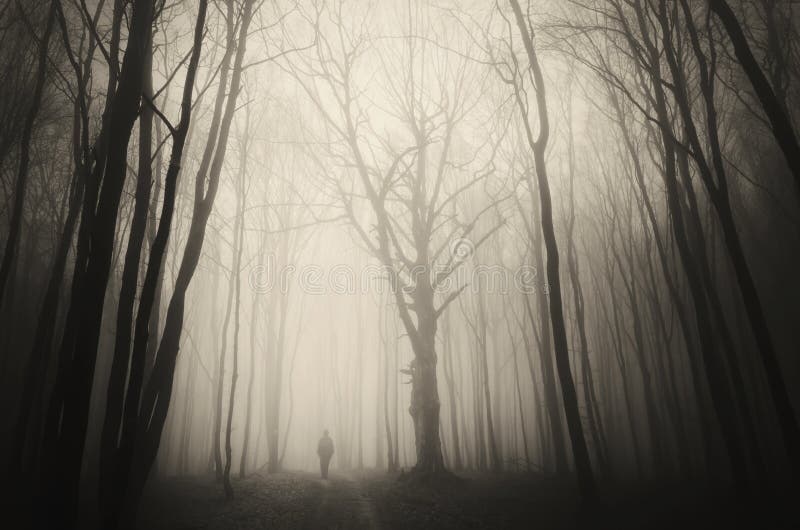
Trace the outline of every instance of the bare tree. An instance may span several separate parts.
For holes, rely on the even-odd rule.
[[[550,297],[550,312],[554,343],[555,355],[575,464],[582,496],[589,499],[595,495],[595,484],[585,439],[578,410],[577,398],[571,373],[561,293],[558,250],[553,225],[552,209],[545,158],[545,151],[549,135],[549,124],[544,81],[529,26],[517,0],[510,0],[518,28],[520,32],[530,64],[535,86],[539,123],[538,137],[534,137],[527,115],[527,108],[517,92],[517,99],[520,110],[525,116],[524,121],[527,141],[533,152],[538,184],[542,230],[547,251],[547,273]]]
[[[4,248],[3,258],[0,264],[0,304],[2,304],[6,288],[19,242],[23,211],[29,172],[31,140],[35,120],[40,109],[46,80],[48,52],[51,37],[55,23],[57,8],[57,0],[53,0],[50,4],[43,33],[39,40],[35,83],[29,109],[24,122],[20,143],[20,150],[17,174],[14,190],[14,202],[9,225],[8,236]]]
[[[357,63],[369,41],[357,24],[352,32],[342,14],[342,4],[328,10],[323,8],[311,16],[317,32],[313,54],[302,62],[290,63],[287,68],[309,97],[341,148],[332,156],[345,159],[356,175],[353,183],[333,182],[345,211],[361,241],[385,269],[400,319],[403,323],[415,356],[413,363],[406,369],[412,384],[410,413],[414,426],[417,462],[414,469],[421,475],[438,474],[444,470],[441,448],[435,341],[438,319],[449,304],[458,297],[460,290],[453,291],[437,305],[435,301],[437,289],[463,262],[456,254],[442,258],[451,242],[440,233],[449,226],[443,212],[466,190],[487,178],[492,171],[490,162],[478,171],[465,185],[449,190],[444,183],[454,132],[473,102],[467,91],[467,83],[481,81],[470,79],[466,61],[461,61],[453,73],[452,92],[443,92],[439,101],[424,96],[417,85],[416,72],[426,45],[409,37],[404,44],[406,59],[398,67],[410,86],[407,92],[393,94],[397,111],[411,141],[408,146],[397,148],[391,142],[376,138],[383,151],[380,156],[373,145],[362,140],[362,109],[356,84]],[[471,219],[450,230],[451,237],[467,238],[476,226],[477,219]],[[369,206],[375,231],[365,227],[357,212],[356,204]],[[338,35],[336,44],[320,29],[324,22]],[[476,241],[477,247],[494,232],[494,227]],[[328,96],[336,103],[333,111],[326,105]],[[438,155],[438,161],[432,163],[428,158]]]
[[[773,134],[784,155],[795,182],[796,191],[800,196],[800,144],[790,118],[772,86],[756,60],[749,44],[735,13],[726,0],[709,0],[708,4],[710,9],[720,20],[734,48],[735,54],[741,66],[748,78],[771,126]],[[786,415],[790,412],[785,410],[780,413],[783,422],[788,422]],[[794,441],[797,446],[797,427],[795,425]],[[797,458],[793,456],[795,469],[797,469]]]

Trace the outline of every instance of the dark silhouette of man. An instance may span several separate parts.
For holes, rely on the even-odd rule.
[[[321,477],[327,480],[329,464],[333,454],[334,454],[334,445],[332,439],[330,438],[328,430],[326,428],[321,439],[319,440],[317,452],[320,459],[320,463]]]

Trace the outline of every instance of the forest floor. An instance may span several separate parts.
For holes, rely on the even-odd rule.
[[[785,510],[787,504],[771,494],[764,503],[734,503],[731,496],[686,485],[638,485],[603,493],[594,508],[582,507],[573,485],[564,480],[537,474],[466,474],[464,479],[445,488],[435,489],[412,487],[393,476],[375,472],[352,473],[332,472],[328,481],[303,471],[272,474],[258,473],[234,482],[235,499],[226,502],[220,484],[215,484],[212,477],[162,479],[150,484],[143,500],[138,522],[139,528],[148,530],[229,529],[428,529],[502,529],[513,528],[560,529],[583,528],[613,529],[642,528],[800,528],[796,510]],[[790,522],[786,517],[787,513],[795,519]]]

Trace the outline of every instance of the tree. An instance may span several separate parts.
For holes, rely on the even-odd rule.
[[[550,312],[556,362],[575,464],[582,496],[587,499],[592,498],[595,493],[595,484],[578,408],[577,397],[571,373],[561,293],[558,249],[554,231],[551,200],[545,158],[545,152],[549,136],[549,124],[544,81],[530,30],[517,0],[509,0],[526,50],[534,80],[539,121],[538,137],[534,137],[527,115],[527,108],[517,92],[517,100],[520,111],[524,116],[525,131],[529,146],[533,152],[540,200],[540,209],[542,230],[547,251],[547,275],[550,297]]]
[[[297,81],[331,131],[337,148],[331,156],[345,158],[355,174],[352,182],[331,182],[359,239],[385,270],[398,312],[414,353],[414,360],[406,370],[411,379],[411,401],[409,412],[413,420],[417,461],[414,470],[419,477],[435,476],[444,472],[439,425],[440,406],[436,373],[437,358],[435,342],[438,319],[461,291],[452,291],[437,304],[437,290],[467,258],[454,253],[447,259],[445,252],[451,247],[469,253],[487,239],[499,226],[489,230],[474,243],[459,246],[441,235],[442,230],[449,227],[444,214],[448,205],[474,185],[485,180],[492,173],[491,160],[463,184],[448,190],[445,180],[455,131],[473,104],[468,89],[469,83],[482,83],[482,77],[473,78],[465,60],[461,60],[451,74],[443,73],[440,85],[454,87],[449,91],[443,90],[438,99],[429,98],[420,91],[416,73],[426,46],[412,38],[405,39],[401,53],[408,55],[397,67],[410,88],[404,93],[394,92],[394,104],[408,142],[402,148],[378,137],[373,140],[377,145],[363,141],[361,113],[366,111],[358,97],[357,76],[358,59],[362,56],[369,41],[361,25],[348,29],[339,4],[335,9],[321,9],[312,16],[316,34],[313,54],[302,61],[288,64],[285,68]],[[478,219],[472,218],[450,229],[449,237],[467,238],[472,234]],[[355,205],[369,207],[374,231],[364,225]],[[321,30],[323,24],[334,29],[338,44]],[[334,107],[328,107],[328,97],[335,102]]]
[[[797,194],[800,198],[800,146],[792,123],[784,108],[754,56],[749,44],[736,15],[726,0],[708,0],[709,8],[720,20],[734,48],[735,55],[749,80],[771,126],[773,135],[782,151],[793,177]],[[783,423],[782,428],[786,429],[787,411],[782,410],[780,414]],[[795,474],[797,467],[796,456],[794,458]],[[794,442],[797,446],[797,437]]]
[[[228,407],[228,414],[225,435],[225,465],[223,479],[226,498],[230,500],[234,495],[230,479],[230,474],[232,462],[232,454],[231,437],[235,398],[238,376],[241,282],[242,255],[244,246],[245,221],[244,216],[246,201],[247,154],[248,154],[249,119],[246,119],[244,134],[245,138],[240,147],[240,165],[238,178],[235,186],[237,199],[234,227],[235,236],[233,249],[234,259],[231,270],[231,280],[234,299],[234,324],[232,357],[233,361]]]
[[[39,41],[35,83],[29,109],[23,125],[17,174],[14,190],[15,190],[13,208],[9,225],[8,237],[5,244],[2,262],[0,262],[0,305],[3,303],[6,286],[8,282],[19,241],[29,171],[31,140],[35,120],[40,110],[46,79],[49,42],[55,23],[57,8],[57,0],[51,0],[43,33]]]
[[[124,406],[118,414],[122,413],[121,432],[116,449],[108,450],[105,457],[112,461],[104,463],[113,479],[106,485],[112,492],[103,500],[108,504],[102,507],[104,524],[111,528],[124,524],[130,525],[134,517],[144,479],[149,471],[152,461],[136,462],[136,455],[141,449],[143,442],[139,437],[141,411],[139,407],[148,343],[148,335],[152,308],[158,286],[174,213],[177,184],[186,139],[191,122],[193,90],[200,58],[208,4],[207,0],[201,0],[193,34],[193,46],[187,69],[181,103],[180,119],[176,127],[169,125],[172,135],[172,144],[169,168],[165,177],[164,202],[158,228],[150,250],[150,254],[137,312]]]
[[[149,422],[141,421],[136,424],[136,450],[132,462],[128,490],[130,510],[135,509],[142,492],[148,472],[156,456],[171,397],[175,367],[183,324],[186,293],[200,257],[205,236],[205,231],[219,186],[219,181],[231,126],[242,79],[244,57],[254,0],[244,0],[239,14],[241,22],[238,29],[230,83],[226,90],[223,76],[219,81],[223,85],[218,91],[214,117],[209,133],[209,141],[195,179],[195,200],[191,224],[174,289],[168,307],[164,329],[151,375],[143,390],[138,418],[150,418]],[[233,48],[232,32],[228,32],[228,49]],[[229,24],[233,24],[232,17],[228,17]],[[224,100],[224,113],[221,104]]]
[[[129,38],[108,122],[108,151],[96,210],[90,219],[86,216],[82,219],[81,230],[88,232],[89,250],[87,254],[85,274],[77,273],[79,290],[73,289],[67,320],[74,323],[74,343],[70,332],[63,337],[59,356],[69,368],[59,372],[61,392],[54,393],[50,408],[54,411],[48,418],[50,436],[59,442],[47,444],[54,454],[51,460],[56,469],[50,497],[53,503],[55,517],[68,527],[76,525],[78,485],[87,426],[92,381],[94,374],[105,292],[109,276],[118,209],[127,167],[127,150],[132,128],[137,117],[144,76],[145,50],[149,42],[153,16],[153,2],[136,1],[133,6]],[[61,411],[60,429],[57,411]]]

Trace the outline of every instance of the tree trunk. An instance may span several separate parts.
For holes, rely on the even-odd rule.
[[[286,322],[288,315],[288,293],[276,293],[277,299],[277,311],[273,313],[278,323],[277,335],[273,343],[272,356],[273,360],[271,377],[268,377],[269,383],[267,388],[269,397],[267,404],[267,435],[269,442],[269,456],[268,469],[270,473],[278,472],[280,468],[280,409],[282,395],[283,367],[283,362],[285,354],[285,336]],[[286,245],[282,244],[282,249],[285,256]],[[345,432],[341,429],[340,436]]]
[[[538,336],[540,364],[544,389],[544,399],[548,415],[555,459],[555,468],[558,473],[568,472],[567,449],[564,433],[556,380],[555,369],[553,365],[550,320],[550,311],[547,301],[546,287],[543,283],[537,286],[536,292],[539,320],[538,329],[533,317],[532,309],[526,297],[526,306],[534,333]],[[540,228],[534,227],[534,254],[536,271],[544,271],[542,251],[542,237]],[[538,218],[539,209],[536,203],[534,188],[529,186],[529,191],[535,214]]]
[[[236,271],[232,266],[229,280],[225,314],[222,327],[219,354],[217,362],[217,371],[219,376],[215,393],[215,404],[212,449],[215,465],[215,480],[220,483],[223,479],[223,470],[224,464],[222,458],[221,438],[222,430],[222,422],[225,376],[226,353],[228,340],[228,333],[234,300],[235,285],[238,281],[235,276]],[[234,229],[235,241],[238,241],[238,226],[239,220],[237,215],[236,223]],[[238,251],[234,248],[234,258],[233,265],[235,265],[236,256]]]
[[[440,405],[436,372],[437,357],[435,351],[436,320],[433,307],[433,293],[428,282],[421,282],[414,295],[419,306],[418,311],[419,323],[418,328],[419,340],[413,342],[414,358],[411,371],[411,400],[409,411],[414,426],[415,442],[417,461],[413,470],[423,476],[436,474],[445,470],[441,447],[439,428],[439,419]]]
[[[145,50],[149,44],[153,13],[153,2],[141,1],[134,2],[128,42],[117,89],[113,96],[108,133],[108,152],[97,209],[89,228],[90,244],[85,275],[79,289],[78,295],[72,298],[69,309],[76,323],[74,344],[69,336],[62,344],[59,357],[70,367],[64,372],[63,391],[55,395],[54,410],[62,409],[60,428],[55,455],[56,477],[53,483],[53,514],[60,519],[62,527],[73,527],[77,522],[78,496],[81,467],[88,421],[90,400],[106,291],[110,271],[120,199],[127,170],[127,152],[132,128],[138,114],[146,56]],[[52,432],[59,432],[56,424],[51,427]],[[52,418],[57,423],[57,415]]]
[[[66,22],[58,1],[54,1],[57,17],[68,54],[76,75],[77,95],[73,110],[73,157],[74,169],[70,188],[68,210],[56,251],[51,271],[37,322],[34,343],[23,370],[23,389],[14,426],[14,444],[11,449],[12,477],[22,472],[26,463],[25,452],[27,435],[30,428],[32,412],[39,409],[43,398],[44,376],[50,361],[63,279],[78,217],[80,213],[85,183],[89,169],[88,112],[85,101],[86,78],[72,52],[66,30]],[[31,438],[31,459],[36,461],[41,422],[37,417]],[[90,45],[89,59],[94,48]]]
[[[523,401],[520,384],[519,369],[517,354],[517,348],[507,315],[505,318],[508,333],[511,346],[514,366],[515,392],[517,399],[518,411],[522,438],[525,463],[525,471],[531,472],[531,462],[526,427]]]
[[[735,54],[749,80],[771,126],[773,134],[785,157],[794,179],[796,192],[800,197],[800,146],[793,126],[781,103],[759,65],[751,50],[741,26],[735,14],[726,0],[709,0],[710,10],[714,12],[722,23],[733,45]],[[789,411],[779,410],[779,417],[785,438],[788,417],[781,417]],[[798,459],[796,453],[792,458],[794,473],[798,473]],[[798,446],[798,437],[794,437],[794,449]],[[796,419],[792,418],[795,422],[795,435],[796,433]]]
[[[357,333],[356,342],[356,364],[357,375],[356,382],[356,405],[357,425],[356,429],[357,441],[357,469],[363,469],[363,372],[363,333]],[[362,317],[361,299],[356,299],[356,318],[359,323],[363,322]]]
[[[710,465],[714,459],[715,450],[713,446],[712,418],[706,405],[705,392],[702,382],[702,369],[698,364],[699,355],[697,351],[695,339],[683,300],[679,292],[671,271],[663,238],[660,234],[656,214],[645,185],[643,170],[635,147],[633,143],[620,106],[618,99],[612,88],[609,93],[610,99],[618,118],[618,122],[625,144],[634,166],[634,175],[636,184],[640,194],[655,241],[663,276],[670,294],[670,299],[677,315],[681,329],[687,356],[689,360],[690,373],[697,400],[697,406],[701,416],[701,426],[706,462]]]
[[[733,399],[722,361],[719,356],[712,333],[710,315],[703,282],[693,257],[688,240],[678,189],[674,142],[671,131],[667,129],[668,119],[665,97],[659,81],[654,81],[653,86],[656,97],[656,105],[664,150],[664,168],[663,177],[667,193],[667,204],[672,220],[673,231],[694,304],[703,360],[713,403],[721,425],[728,456],[735,481],[740,488],[744,488],[747,481],[746,472],[744,468],[744,455],[737,431],[735,413],[733,409]],[[657,52],[650,50],[651,60],[655,58]]]
[[[447,386],[450,411],[450,423],[453,440],[453,466],[455,470],[461,470],[463,466],[460,444],[457,413],[458,409],[458,405],[456,397],[455,384],[453,370],[453,350],[452,341],[454,336],[451,332],[451,324],[449,315],[445,317],[444,344],[443,358],[444,362],[444,373]]]
[[[570,201],[567,234],[567,256],[568,270],[572,288],[575,315],[577,323],[580,348],[580,367],[584,388],[583,392],[586,412],[591,435],[595,445],[595,449],[600,467],[604,470],[608,470],[607,450],[603,428],[595,391],[594,380],[589,358],[589,350],[586,330],[584,308],[584,299],[574,241],[575,208],[574,185],[575,162],[573,122],[572,115],[572,100],[570,94],[568,119],[569,163],[569,193]]]
[[[188,65],[181,103],[180,121],[174,130],[169,169],[165,177],[164,202],[158,228],[153,242],[137,311],[125,402],[123,412],[122,432],[112,467],[114,479],[108,483],[114,493],[105,500],[111,505],[102,507],[105,528],[114,528],[119,525],[132,524],[133,516],[126,519],[122,515],[125,508],[126,496],[133,494],[133,507],[139,502],[136,490],[127,489],[131,477],[146,476],[152,464],[152,459],[144,469],[133,467],[134,451],[138,449],[139,406],[144,375],[150,318],[165,255],[174,212],[178,179],[185,142],[191,120],[191,98],[200,57],[203,32],[208,0],[201,0],[194,32],[194,48]]]
[[[382,320],[385,316],[386,312],[379,309],[379,321],[378,325],[379,337],[377,346],[376,367],[375,377],[376,391],[374,396],[375,402],[375,455],[376,453],[375,466],[376,469],[383,469],[385,465],[384,462],[382,424],[382,414],[385,409],[385,403],[386,381],[383,382],[382,389],[380,382],[384,377],[384,347],[385,341],[383,340],[384,328]]]
[[[629,247],[631,243],[629,239],[628,246],[622,241],[628,267],[629,274],[621,274],[623,284],[628,295],[634,338],[633,344],[640,376],[641,376],[645,407],[647,412],[645,420],[647,425],[655,470],[657,474],[664,471],[666,465],[665,450],[663,446],[663,438],[660,431],[660,418],[654,393],[653,381],[645,350],[644,336],[638,299],[638,289],[635,274],[635,265],[632,258],[632,251]],[[625,263],[623,263],[614,243],[614,233],[616,229],[612,227],[611,232],[611,240],[608,244],[621,271],[626,271]],[[629,217],[627,222],[632,222]]]
[[[794,477],[800,477],[800,427],[782,375],[780,365],[758,292],[745,256],[730,205],[726,172],[719,136],[714,94],[714,70],[707,70],[707,64],[691,19],[688,25],[695,55],[700,65],[700,79],[706,107],[706,122],[717,183],[714,187],[710,169],[704,160],[699,160],[704,183],[720,220],[728,253],[735,272],[739,289],[769,384],[770,394],[775,408]],[[711,7],[721,19],[733,41],[736,54],[749,76],[762,77],[758,82],[751,79],[763,106],[767,99],[771,108],[764,107],[776,131],[776,121],[786,120],[777,127],[783,139],[781,146],[789,161],[792,155],[796,161],[789,164],[795,174],[796,184],[800,184],[800,174],[795,170],[800,168],[800,150],[789,119],[752,56],[736,19],[726,1],[711,1]],[[696,150],[699,144],[684,91],[681,87],[676,91],[687,131]],[[682,76],[670,46],[666,57],[674,74],[682,82]],[[668,29],[665,9],[662,4],[661,20],[665,43],[669,41]],[[684,12],[690,17],[690,11],[684,1]],[[760,466],[760,455],[755,455],[756,464]]]
[[[152,130],[154,113],[149,105],[145,104],[141,108],[139,122],[139,150],[137,183],[134,209],[130,227],[119,294],[113,355],[106,393],[106,405],[101,438],[98,489],[101,509],[112,509],[109,498],[113,490],[110,483],[114,480],[114,470],[117,444],[123,415],[124,398],[128,367],[130,360],[133,317],[142,250],[147,224],[147,218],[150,201],[152,178]],[[144,97],[152,98],[152,35],[150,35],[144,49],[142,90]]]
[[[225,438],[225,463],[223,481],[226,499],[233,500],[234,494],[230,479],[230,474],[232,462],[232,455],[231,436],[234,411],[235,395],[238,377],[238,367],[240,316],[241,283],[240,274],[241,262],[244,244],[244,225],[245,193],[246,163],[247,149],[243,148],[240,164],[241,168],[237,193],[237,209],[234,230],[236,234],[234,251],[235,255],[231,273],[235,291],[234,312],[234,325],[233,340],[231,385],[229,394],[228,411]]]
[[[394,448],[392,430],[390,422],[389,405],[390,402],[389,397],[389,353],[388,349],[384,348],[385,354],[383,375],[384,387],[384,422],[387,444],[387,455],[388,471],[391,473],[397,471],[397,465],[396,456]]]
[[[22,135],[20,139],[20,151],[17,175],[14,187],[14,200],[2,262],[0,264],[0,309],[3,304],[5,289],[10,277],[19,242],[28,178],[28,174],[30,159],[30,150],[34,124],[40,108],[46,80],[48,48],[56,17],[56,0],[52,0],[47,17],[44,32],[40,40],[38,49],[36,79],[29,109],[23,125]]]
[[[545,158],[546,147],[549,133],[544,81],[528,27],[517,0],[510,0],[526,50],[535,82],[537,105],[539,113],[539,137],[535,141],[526,118],[525,120],[528,142],[533,151],[539,191],[542,230],[547,254],[547,277],[549,285],[550,312],[554,343],[555,359],[561,387],[568,428],[578,480],[579,488],[584,499],[594,498],[595,492],[595,483],[580,417],[574,383],[571,372],[567,339],[564,320],[559,268],[559,258],[553,223],[551,200]]]
[[[240,461],[239,474],[239,478],[245,478],[246,474],[247,455],[248,453],[251,429],[251,425],[253,394],[253,385],[255,378],[256,367],[255,363],[256,341],[256,330],[258,303],[259,293],[253,293],[253,301],[251,307],[250,338],[250,358],[246,408],[242,452]],[[259,256],[263,255],[264,249],[263,246],[259,252]],[[263,265],[263,261],[259,259],[259,265]]]
[[[479,291],[478,296],[479,316],[477,325],[478,329],[479,352],[481,361],[482,384],[484,395],[484,401],[487,424],[487,434],[489,446],[489,453],[492,471],[500,471],[501,467],[501,463],[495,436],[491,396],[489,383],[487,343],[486,331],[487,325],[483,298]]]

